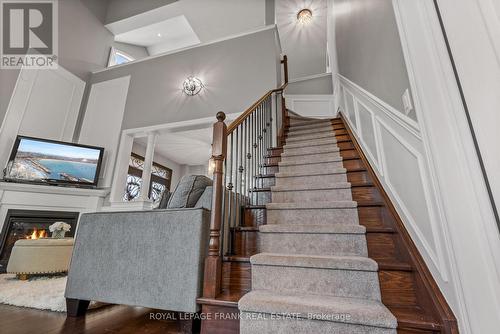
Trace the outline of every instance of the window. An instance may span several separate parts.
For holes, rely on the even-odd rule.
[[[109,58],[108,63],[108,67],[109,67],[126,63],[136,60],[133,57],[120,50],[116,49],[113,46],[111,49]]]
[[[144,157],[143,157],[132,152],[130,159],[125,193],[123,199],[125,201],[132,201],[140,196],[142,185],[142,175],[144,167]],[[166,189],[170,189],[172,173],[172,170],[155,162],[153,162],[150,185],[149,186],[149,197],[155,204],[160,200],[163,193]]]

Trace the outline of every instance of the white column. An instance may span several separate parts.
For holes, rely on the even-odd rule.
[[[120,144],[116,161],[116,165],[114,173],[110,197],[110,201],[112,205],[116,203],[123,203],[123,198],[125,190],[128,170],[130,159],[134,138],[133,136],[126,134],[122,134],[122,137],[120,141]]]
[[[152,132],[148,134],[147,141],[147,146],[146,151],[143,171],[142,176],[142,184],[140,196],[140,200],[145,201],[145,202],[150,201],[149,196],[149,186],[151,179],[151,175],[153,164],[154,154],[157,137],[157,132]]]

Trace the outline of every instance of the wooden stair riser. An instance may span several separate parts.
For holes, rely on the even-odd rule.
[[[233,262],[227,261],[223,263],[222,272],[222,290],[234,290],[251,291],[251,268],[250,263],[246,262]]]
[[[235,230],[232,232],[233,244],[233,255],[238,256],[245,257],[249,257],[253,255],[258,253],[258,231],[247,231]]]
[[[278,172],[279,171],[279,167],[278,164],[273,164],[271,165],[264,165],[260,167],[261,174],[274,174]]]
[[[281,156],[274,156],[272,157],[267,157],[264,159],[266,164],[275,164],[281,161]]]
[[[266,223],[266,209],[264,208],[245,208],[244,211],[244,215],[243,226],[250,227],[257,227],[261,225],[265,225]]]
[[[276,178],[274,177],[256,177],[256,187],[259,188],[269,188],[276,185]]]
[[[266,205],[266,204],[271,202],[271,192],[269,188],[268,190],[264,190],[252,191],[250,196],[252,200],[253,201],[251,201],[253,205]]]
[[[275,155],[280,155],[283,151],[283,147],[275,147],[273,148],[269,148],[268,150],[268,154]]]

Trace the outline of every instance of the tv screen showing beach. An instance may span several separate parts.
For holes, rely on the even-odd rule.
[[[100,155],[100,150],[96,149],[36,140],[37,139],[20,138],[20,140],[17,152],[10,168],[9,177],[15,179],[49,181],[62,181],[93,184],[95,179]]]

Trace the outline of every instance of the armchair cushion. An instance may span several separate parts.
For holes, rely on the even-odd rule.
[[[177,208],[193,208],[204,191],[206,187],[212,184],[212,180],[205,176],[199,175],[190,175],[188,176],[184,176],[179,182],[175,190],[171,195],[168,204],[168,209]]]
[[[203,193],[198,200],[195,206],[197,208],[204,208],[210,210],[212,209],[212,191],[213,187],[211,186],[207,186],[204,191]]]
[[[170,199],[171,193],[168,189],[165,189],[163,192],[163,193],[157,208],[155,209],[165,209],[167,208],[169,199]]]

